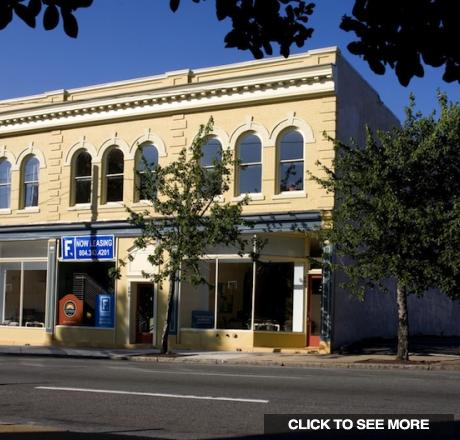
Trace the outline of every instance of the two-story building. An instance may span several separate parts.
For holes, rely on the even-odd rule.
[[[327,352],[335,334],[340,341],[340,324],[334,319],[335,289],[332,275],[322,273],[321,264],[314,264],[310,258],[322,258],[322,246],[310,231],[318,229],[332,207],[335,199],[310,179],[308,173],[321,174],[317,161],[330,166],[334,153],[333,145],[326,137],[363,140],[364,124],[385,129],[399,123],[373,90],[343,58],[335,47],[290,56],[194,70],[183,70],[145,78],[48,93],[0,102],[0,344],[53,344],[130,347],[139,344],[158,344],[162,326],[168,285],[155,286],[142,276],[143,270],[152,270],[146,258],[151,249],[139,250],[132,245],[138,232],[127,220],[126,206],[139,210],[146,206],[138,189],[145,161],[164,164],[174,160],[180,150],[191,142],[199,126],[213,116],[216,126],[204,149],[203,167],[217,149],[230,149],[239,163],[233,171],[232,187],[223,197],[230,202],[248,195],[251,201],[244,209],[244,214],[256,227],[241,231],[268,240],[257,263],[229,248],[213,248],[202,262],[202,271],[209,283],[195,287],[185,284],[179,286],[171,334],[171,345],[178,347],[251,350],[257,347],[320,347]],[[114,282],[108,271],[130,255],[134,258],[121,271],[121,278]]]

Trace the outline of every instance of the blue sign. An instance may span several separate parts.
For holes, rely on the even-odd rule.
[[[206,329],[213,328],[214,326],[214,314],[213,312],[205,311],[194,310],[193,312],[192,310],[192,328],[197,328]]]
[[[113,260],[115,253],[115,240],[113,235],[89,235],[85,236],[72,236],[62,237],[61,242],[61,254],[62,260]]]
[[[96,304],[95,323],[96,327],[114,327],[114,299],[113,295],[109,294],[98,294],[96,297]]]

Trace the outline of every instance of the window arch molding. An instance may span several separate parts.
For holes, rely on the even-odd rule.
[[[247,122],[239,126],[234,130],[230,136],[229,142],[233,150],[241,138],[241,136],[248,132],[251,132],[259,137],[262,145],[262,148],[268,146],[270,137],[268,131],[265,126],[259,123],[252,120],[248,120]]]
[[[208,140],[211,139],[215,139],[219,141],[221,145],[223,150],[227,150],[231,149],[230,137],[229,136],[225,130],[217,126],[214,126],[212,131],[210,132],[208,136]]]
[[[5,149],[1,150],[0,148],[0,161],[5,160],[7,160],[11,165],[11,171],[14,171],[19,169],[19,165],[15,156],[13,153]]]
[[[103,162],[106,158],[108,153],[110,149],[116,148],[120,149],[123,153],[125,160],[130,160],[134,159],[134,156],[131,157],[131,150],[129,144],[123,139],[117,136],[112,136],[114,137],[107,138],[101,145],[94,160],[97,164]]]
[[[138,148],[144,144],[153,144],[156,148],[158,152],[159,157],[166,157],[167,155],[165,144],[161,137],[149,131],[149,132],[135,139],[131,146],[129,153],[129,156],[126,157],[126,159],[135,159]]]
[[[299,131],[303,138],[305,144],[314,143],[315,139],[313,131],[311,127],[308,123],[301,119],[294,116],[291,116],[280,121],[275,125],[270,134],[270,140],[272,144],[276,144],[278,142],[280,135],[288,129],[293,129]]]
[[[91,156],[92,160],[92,164],[98,163],[97,158],[97,153],[96,149],[93,144],[92,144],[85,139],[81,139],[81,140],[71,146],[67,152],[64,163],[65,166],[71,166],[76,156],[75,154],[81,150],[86,150]]]
[[[46,168],[46,163],[45,158],[43,154],[40,149],[30,144],[28,147],[21,151],[17,158],[16,163],[16,167],[13,169],[22,169],[24,160],[30,155],[34,156],[38,159],[39,163],[39,168],[41,169]]]

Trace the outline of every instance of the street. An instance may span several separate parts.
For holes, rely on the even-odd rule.
[[[0,358],[0,424],[33,424],[76,433],[91,433],[120,434],[156,438],[236,438],[263,433],[264,414],[393,414],[454,414],[456,420],[460,417],[460,371],[378,370],[332,368],[326,369],[250,366],[201,365],[173,363],[157,363],[99,360],[4,356]],[[0,439],[37,437],[10,437],[0,432]]]

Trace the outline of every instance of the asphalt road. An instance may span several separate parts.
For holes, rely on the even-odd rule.
[[[278,367],[177,364],[76,359],[30,358],[6,356],[0,358],[0,424],[36,424],[76,433],[74,438],[117,438],[122,435],[156,438],[240,438],[263,433],[264,414],[368,414],[374,416],[387,413],[415,414],[419,413],[452,414],[460,420],[460,372],[453,371],[319,369]],[[51,435],[2,434],[0,429],[0,440],[9,439],[68,438],[59,433],[55,437]],[[77,433],[92,433],[89,437]]]

